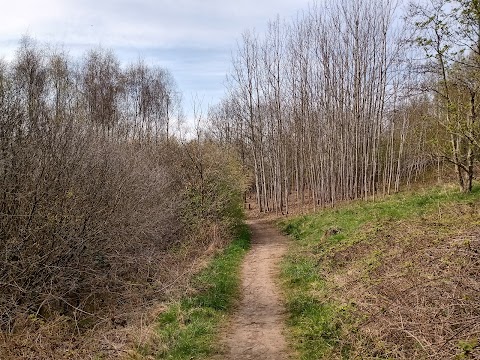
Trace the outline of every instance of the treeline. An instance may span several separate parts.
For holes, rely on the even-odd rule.
[[[368,197],[398,191],[400,187],[428,174],[442,176],[452,163],[461,172],[459,184],[468,191],[474,167],[473,145],[470,160],[464,159],[465,148],[478,134],[469,130],[470,141],[463,132],[466,117],[476,118],[477,103],[469,110],[438,94],[443,85],[454,81],[449,72],[454,63],[459,64],[459,58],[448,57],[443,43],[439,45],[442,57],[420,55],[422,32],[428,27],[426,44],[435,49],[435,27],[427,22],[433,10],[429,7],[412,6],[410,10],[410,24],[403,23],[398,17],[399,11],[390,0],[318,1],[289,21],[275,20],[269,23],[266,33],[260,35],[250,30],[244,33],[233,57],[232,70],[228,77],[227,94],[223,101],[209,112],[213,131],[219,141],[233,145],[254,175],[253,188],[259,210],[288,213],[289,201],[301,205],[313,202],[314,206],[332,205],[337,201]],[[437,1],[441,10],[467,14],[468,1],[458,8],[448,6],[449,1]],[[465,56],[472,53],[468,48],[472,43],[463,36]],[[465,86],[458,91],[468,97]],[[444,69],[434,66],[442,60]]]
[[[172,135],[173,114],[179,109],[179,93],[168,70],[148,66],[142,62],[123,67],[112,52],[100,49],[89,51],[79,60],[72,59],[63,52],[40,45],[26,37],[21,43],[12,62],[0,61],[0,334],[19,332],[25,326],[37,326],[43,321],[60,316],[71,320],[76,331],[93,328],[100,322],[110,322],[109,314],[128,305],[138,306],[163,296],[170,282],[180,275],[190,261],[215,242],[219,245],[242,215],[243,176],[240,164],[230,152],[206,141],[182,141]],[[182,250],[176,255],[168,250],[181,245]],[[14,352],[12,356],[25,356]]]

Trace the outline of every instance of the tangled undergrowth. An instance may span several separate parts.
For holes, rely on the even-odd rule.
[[[72,359],[119,358],[143,335],[143,329],[161,302],[186,289],[189,280],[215,251],[226,246],[232,237],[232,230],[242,219],[242,195],[245,190],[246,176],[237,156],[226,147],[221,147],[200,135],[192,141],[172,135],[172,112],[180,109],[174,79],[166,69],[147,66],[143,61],[123,67],[113,53],[102,49],[90,50],[82,59],[74,59],[58,49],[39,44],[29,38],[24,38],[11,62],[0,59],[0,359]]]

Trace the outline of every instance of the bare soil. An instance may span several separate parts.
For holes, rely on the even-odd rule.
[[[279,270],[279,261],[286,251],[287,245],[286,238],[279,233],[267,220],[250,220],[248,224],[252,232],[252,247],[245,259],[241,269],[242,283],[241,287],[242,298],[234,315],[229,327],[225,333],[223,341],[225,348],[225,358],[233,360],[250,359],[280,360],[290,358],[284,334],[285,330],[284,323],[285,310],[276,280]]]

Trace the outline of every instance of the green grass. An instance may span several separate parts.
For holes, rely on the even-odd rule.
[[[365,232],[358,232],[362,227],[369,226],[371,231],[379,230],[386,222],[421,216],[425,213],[444,203],[452,202],[467,202],[476,197],[480,192],[480,187],[476,186],[471,194],[462,193],[450,188],[436,188],[415,193],[398,194],[376,202],[357,201],[331,209],[326,209],[313,215],[304,216],[280,222],[281,229],[295,239],[298,246],[309,247],[322,242],[322,251],[326,251],[331,247],[336,247],[340,245],[349,245],[364,239]],[[335,234],[325,236],[329,230],[335,230]]]
[[[333,296],[337,285],[332,274],[339,269],[335,255],[361,242],[367,243],[391,224],[395,222],[421,218],[426,214],[431,214],[441,207],[459,204],[467,204],[477,199],[480,193],[480,187],[476,186],[471,194],[461,193],[451,188],[435,188],[415,193],[398,194],[375,202],[356,201],[331,209],[326,209],[311,215],[284,220],[279,225],[282,230],[291,236],[292,240],[289,251],[282,264],[282,280],[287,304],[290,341],[298,352],[301,359],[350,359],[350,344],[344,340],[343,334],[356,332],[361,319],[355,303],[338,301],[338,297]],[[369,253],[362,257],[363,271],[367,274],[381,264],[383,253],[373,247]],[[386,355],[379,354],[368,358],[387,359]],[[455,219],[447,219],[446,222],[454,223]],[[448,226],[441,230],[448,231]]]
[[[215,343],[218,335],[218,328],[222,321],[231,309],[238,295],[240,279],[239,274],[240,264],[250,244],[250,235],[247,227],[243,226],[240,231],[238,237],[219,255],[214,258],[207,268],[193,279],[192,284],[196,290],[196,294],[182,299],[171,306],[159,316],[157,330],[160,339],[161,349],[157,355],[157,359],[201,359],[213,354],[218,350]]]

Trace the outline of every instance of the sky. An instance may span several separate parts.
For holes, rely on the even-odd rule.
[[[224,92],[224,79],[231,65],[231,55],[243,31],[254,29],[261,34],[267,23],[278,15],[282,19],[291,19],[300,10],[307,8],[310,0],[103,0],[15,0],[2,3],[2,19],[0,23],[0,58],[11,59],[22,36],[27,35],[42,43],[64,46],[73,57],[81,55],[86,50],[100,46],[114,51],[123,64],[144,60],[147,64],[165,67],[171,72],[183,97],[183,105],[187,117],[192,117],[192,104],[194,97],[199,100],[203,109],[219,101]]]

